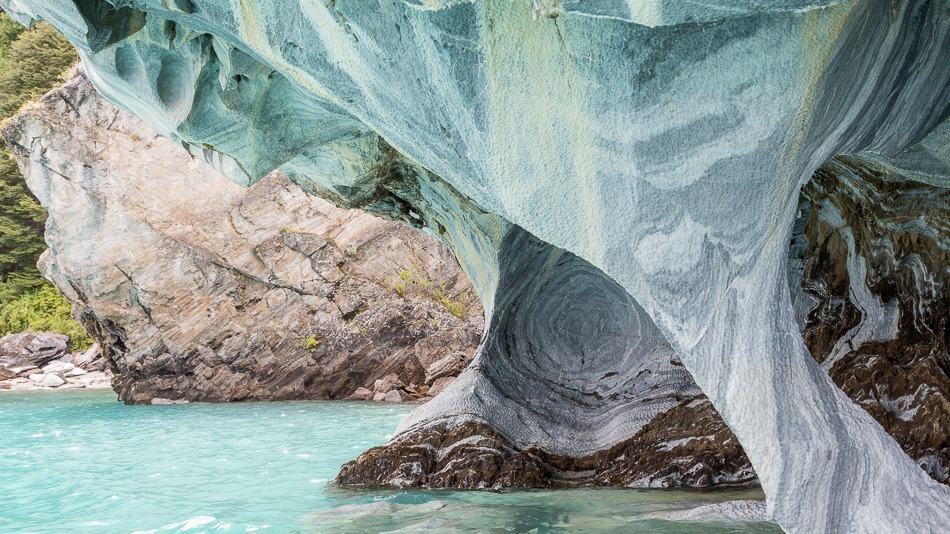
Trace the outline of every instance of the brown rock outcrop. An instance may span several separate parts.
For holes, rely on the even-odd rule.
[[[145,404],[155,399],[206,401],[345,398],[390,374],[403,384],[389,399],[410,400],[425,396],[426,388],[402,389],[426,383],[427,368],[449,355],[471,358],[480,337],[483,319],[469,284],[452,256],[435,240],[397,223],[384,221],[360,211],[339,209],[311,196],[275,173],[246,190],[228,181],[199,158],[147,128],[143,122],[107,103],[81,76],[49,94],[14,120],[5,130],[30,187],[50,213],[45,236],[50,247],[41,260],[41,269],[73,303],[75,314],[104,348],[121,400]]]
[[[438,425],[400,435],[387,445],[370,449],[357,460],[342,466],[337,482],[344,485],[482,489],[512,489],[573,487],[582,485],[648,487],[706,487],[720,485],[747,485],[755,482],[756,477],[739,443],[704,396],[682,403],[656,417],[631,438],[595,454],[578,458],[551,454],[535,447],[520,449],[509,439],[488,425],[473,421],[455,425]]]
[[[816,304],[804,320],[804,338],[809,350],[850,398],[869,412],[917,463],[935,479],[950,485],[950,267],[950,190],[908,179],[878,163],[857,158],[840,158],[819,169],[802,194],[805,248],[802,289]]]

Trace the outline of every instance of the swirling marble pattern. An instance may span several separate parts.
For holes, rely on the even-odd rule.
[[[437,423],[462,423],[473,419],[502,430],[515,447],[539,446],[549,453],[579,457],[607,448],[635,434],[643,425],[681,400],[698,394],[698,390],[649,316],[617,283],[577,256],[542,242],[521,229],[513,228],[503,239],[498,255],[501,273],[489,326],[473,364],[440,396],[439,401],[422,407],[400,425],[400,432],[408,432]]]
[[[950,3],[945,0],[790,0],[771,3],[715,0],[708,9],[673,1],[441,0],[434,1],[364,0],[0,0],[0,4],[24,21],[47,19],[78,46],[95,84],[109,97],[206,157],[239,183],[252,182],[277,167],[310,191],[337,199],[354,199],[366,190],[388,194],[360,199],[443,236],[477,285],[491,323],[507,259],[495,257],[512,225],[589,263],[625,290],[648,315],[743,444],[768,496],[770,515],[789,531],[932,531],[946,524],[950,492],[927,477],[867,414],[845,396],[806,352],[788,293],[785,264],[799,188],[820,164],[837,155],[865,150],[889,155],[919,140],[947,115],[950,104]],[[404,167],[393,166],[387,146],[426,179],[403,191]]]

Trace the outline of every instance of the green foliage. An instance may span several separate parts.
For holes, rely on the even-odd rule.
[[[444,289],[440,287],[435,291],[434,296],[435,300],[448,310],[451,314],[458,318],[463,319],[468,315],[468,304],[461,300],[454,300],[450,298],[445,294]]]
[[[92,340],[77,322],[70,318],[71,305],[52,285],[46,284],[37,290],[24,294],[0,307],[0,333],[5,334],[27,331],[42,331],[57,332],[69,335],[70,350],[83,350],[91,345]]]
[[[4,13],[0,13],[0,51],[8,50],[11,44],[25,29],[23,26],[17,23]]]
[[[314,353],[319,346],[320,346],[320,342],[316,335],[313,334],[303,339],[301,347]]]
[[[469,301],[463,293],[456,299],[451,298],[446,292],[444,282],[437,285],[425,275],[421,269],[401,269],[398,273],[398,278],[392,286],[395,293],[402,297],[406,296],[407,291],[412,290],[412,294],[426,296],[439,303],[450,313],[456,317],[463,319],[469,314]]]
[[[0,143],[0,334],[27,330],[60,332],[69,335],[74,350],[88,345],[91,341],[79,324],[69,318],[70,305],[38,272],[35,264],[46,246],[43,240],[43,229],[47,214],[28,190],[9,149]],[[26,103],[48,91],[62,81],[64,72],[76,62],[76,54],[67,41],[46,24],[38,24],[33,30],[27,30],[0,12],[0,120],[6,120]]]
[[[20,175],[9,151],[6,147],[0,147],[0,280],[6,281],[11,274],[28,272],[38,277],[35,267],[37,259],[46,247],[43,238],[43,228],[46,217],[46,212],[33,197],[28,190],[23,179]]]
[[[64,73],[76,62],[77,56],[74,50],[68,42],[47,24],[39,23],[34,29],[21,32],[4,47],[0,49],[0,117],[9,118],[25,103],[38,97],[63,80]],[[0,25],[0,46],[15,32],[3,29],[12,21],[3,13],[0,18],[5,20]]]
[[[15,300],[21,296],[38,290],[50,284],[41,276],[36,267],[31,266],[14,272],[9,273],[4,281],[0,282],[0,312],[6,304]]]

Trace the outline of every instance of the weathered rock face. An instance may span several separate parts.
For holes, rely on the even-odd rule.
[[[950,353],[947,348],[947,318],[950,311],[950,271],[946,268],[950,245],[950,192],[945,188],[918,182],[869,159],[840,158],[820,168],[802,191],[798,218],[789,253],[793,296],[800,311],[803,336],[813,357],[824,365],[837,385],[879,422],[933,479],[950,484]],[[740,445],[704,396],[697,396],[658,414],[635,435],[601,451],[581,458],[551,455],[535,447],[521,447],[489,426],[480,424],[442,425],[401,434],[385,447],[376,447],[344,467],[337,480],[342,484],[359,485],[502,488],[551,487],[584,484],[638,487],[698,487],[755,482],[755,474]],[[679,387],[681,394],[688,394],[688,387]],[[472,466],[488,466],[482,472]]]
[[[96,86],[157,129],[205,157],[238,183],[251,184],[278,168],[308,192],[427,228],[449,245],[472,280],[489,319],[484,345],[461,377],[407,421],[402,432],[481,422],[552,453],[580,457],[635,434],[670,401],[651,403],[622,394],[645,385],[642,375],[628,381],[630,367],[665,370],[662,353],[674,352],[742,443],[769,499],[769,514],[789,531],[931,531],[944,526],[950,491],[927,476],[871,416],[848,398],[812,357],[799,331],[787,278],[788,246],[798,207],[798,191],[819,166],[840,154],[895,154],[926,136],[950,112],[950,5],[944,0],[793,0],[774,3],[715,0],[700,3],[550,0],[339,0],[328,2],[197,0],[0,0],[21,20],[47,19],[78,46]],[[561,279],[597,296],[574,306],[558,306]],[[591,329],[616,315],[632,339],[614,331],[601,338]],[[607,371],[577,390],[578,361],[593,362],[579,372]],[[558,434],[583,414],[595,414],[599,423]],[[521,386],[504,378],[509,371],[532,379]],[[551,330],[560,324],[583,324],[582,330]]]
[[[47,388],[67,388],[108,387],[111,376],[108,372],[104,372],[105,363],[102,358],[99,344],[94,344],[86,350],[72,353],[68,351],[68,337],[62,334],[41,332],[28,332],[7,335],[0,339],[0,390],[7,389],[17,390]]]
[[[803,189],[799,221],[792,242],[793,278],[801,287],[804,334],[811,352],[820,361],[836,350],[840,353],[831,377],[867,409],[934,478],[946,483],[948,467],[947,418],[947,353],[939,332],[946,332],[947,289],[940,251],[946,250],[945,191],[883,171],[872,162],[853,158],[825,165]],[[516,443],[530,443],[532,439],[511,440],[484,423],[428,427],[398,436],[389,446],[372,450],[344,468],[338,480],[345,484],[475,488],[552,487],[586,484],[641,487],[699,487],[755,483],[754,473],[738,442],[666,348],[663,356],[671,365],[659,374],[655,363],[647,370],[652,379],[642,390],[627,388],[626,397],[666,403],[637,433],[599,451],[576,457]],[[146,328],[142,308],[133,306],[124,316],[108,319],[124,331],[111,351],[115,362],[129,370],[115,380],[118,391],[135,391],[134,402],[198,399],[224,400],[244,398],[238,389],[256,380],[254,398],[324,396],[400,401],[438,394],[471,361],[471,343],[432,361],[445,347],[446,335],[400,338],[400,322],[413,317],[399,313],[389,318],[384,340],[364,334],[343,339],[358,349],[353,361],[366,356],[370,344],[381,345],[383,357],[361,382],[348,377],[359,367],[326,369],[289,343],[263,349],[279,362],[270,370],[255,361],[256,346],[242,347],[245,376],[207,379],[191,376],[207,359],[200,348],[173,355],[129,349],[126,329]],[[100,152],[118,132],[140,142],[133,148],[139,158],[155,150],[165,166],[135,175],[122,160],[105,158],[85,167],[87,180],[108,195],[150,185],[130,182],[172,176],[172,168],[192,169],[191,156],[172,150],[139,122],[100,100],[81,77],[58,91],[18,121],[14,130],[42,123],[46,162],[75,156],[79,151],[57,154],[68,143],[93,141]],[[278,210],[272,199],[293,213],[310,201],[292,193],[293,186],[276,177],[259,183],[245,193],[238,213],[259,225],[254,232],[267,233],[260,220]],[[862,313],[848,295],[866,295],[874,302],[894,301],[890,325],[875,339],[889,344],[882,359],[880,349],[861,359],[861,344],[853,342]],[[411,256],[412,270],[383,267],[387,289],[406,297],[407,306],[416,303],[433,281],[419,271],[420,257]],[[296,373],[310,374],[314,368],[324,373],[323,382],[347,384],[334,391],[312,389],[298,392],[271,384]],[[413,244],[406,228],[395,228],[400,241],[386,240],[387,249],[365,246],[365,253],[384,256],[373,263],[407,264],[405,244]],[[31,335],[5,337],[0,348],[17,343],[49,356],[30,370],[60,358],[66,352],[64,339],[57,350],[43,350],[43,338]],[[181,212],[160,196],[149,196],[139,215],[152,220]],[[394,227],[365,215],[346,219],[348,235]],[[571,294],[584,284],[573,278],[551,284],[566,293],[548,300],[567,305],[593,296]],[[508,367],[495,382],[523,382],[546,373]],[[158,269],[167,279],[164,293],[184,290],[171,262]],[[211,224],[197,214],[175,225],[199,224],[178,233],[207,232]],[[156,336],[182,337],[186,324],[167,321]],[[575,319],[572,324],[555,324],[549,331],[562,335],[584,330],[584,323]],[[189,178],[208,180],[229,191],[234,188],[200,167]],[[364,311],[364,300],[343,300],[338,315]],[[103,325],[88,300],[76,303],[100,332]],[[77,251],[85,237],[70,233],[60,236],[53,220],[51,241],[76,240]],[[75,258],[60,253],[53,262],[58,272],[69,271]],[[872,199],[881,212],[869,218],[856,203]],[[282,226],[273,236],[302,235],[303,230]],[[353,279],[378,293],[380,277],[373,281]],[[850,279],[868,279],[868,289],[851,288]],[[585,422],[568,421],[563,432],[571,433]],[[335,256],[352,265],[356,259],[345,251]],[[584,377],[578,368],[579,387],[600,377]],[[437,272],[439,257],[428,257],[429,269]],[[519,337],[550,338],[506,329]],[[881,305],[864,313],[874,322]],[[322,334],[308,350],[315,352],[324,341]],[[281,356],[289,353],[292,365],[281,364]],[[113,259],[99,257],[100,270]],[[414,352],[404,349],[408,342],[417,343]],[[46,173],[43,179],[58,180],[59,175]],[[326,247],[341,248],[332,238]],[[531,316],[559,315],[532,311]],[[645,370],[632,365],[634,376]],[[518,248],[531,248],[528,238]],[[589,361],[582,366],[597,373]]]
[[[815,304],[804,321],[804,339],[810,351],[841,389],[860,406],[867,410],[919,465],[937,481],[950,483],[950,308],[950,189],[912,180],[872,159],[842,158],[822,167],[802,192],[800,223],[804,240],[802,290]]]
[[[10,334],[0,339],[0,368],[13,373],[14,376],[25,371],[41,367],[68,354],[68,336],[52,333],[37,333],[28,332],[17,334]]]
[[[29,185],[50,213],[45,236],[50,248],[40,261],[43,272],[67,295],[84,325],[104,345],[121,400],[143,404],[158,399],[204,401],[267,399],[346,398],[362,386],[391,401],[423,398],[438,378],[453,377],[470,361],[481,334],[482,312],[455,260],[439,243],[406,227],[357,211],[340,209],[309,196],[280,176],[270,176],[246,190],[238,187],[170,141],[155,135],[144,123],[104,101],[82,76],[53,92],[16,119],[8,129]],[[393,382],[374,388],[374,382],[389,374]]]
[[[568,487],[584,485],[664,488],[677,487],[697,488],[724,485],[749,485],[757,482],[755,474],[738,441],[706,399],[702,396],[683,402],[657,415],[633,436],[603,450],[584,456],[557,455],[538,447],[521,447],[492,427],[480,422],[465,422],[460,424],[427,426],[400,434],[385,446],[373,448],[342,467],[336,481],[342,485],[483,489],[510,489]]]

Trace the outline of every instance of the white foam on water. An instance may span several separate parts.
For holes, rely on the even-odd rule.
[[[706,522],[715,521],[768,521],[765,501],[737,500],[705,505],[690,509],[658,512],[647,514],[643,517],[650,519],[662,519],[672,521]]]
[[[216,518],[212,516],[194,516],[183,521],[162,526],[157,530],[164,531],[173,531],[184,532],[198,528],[216,521]]]

